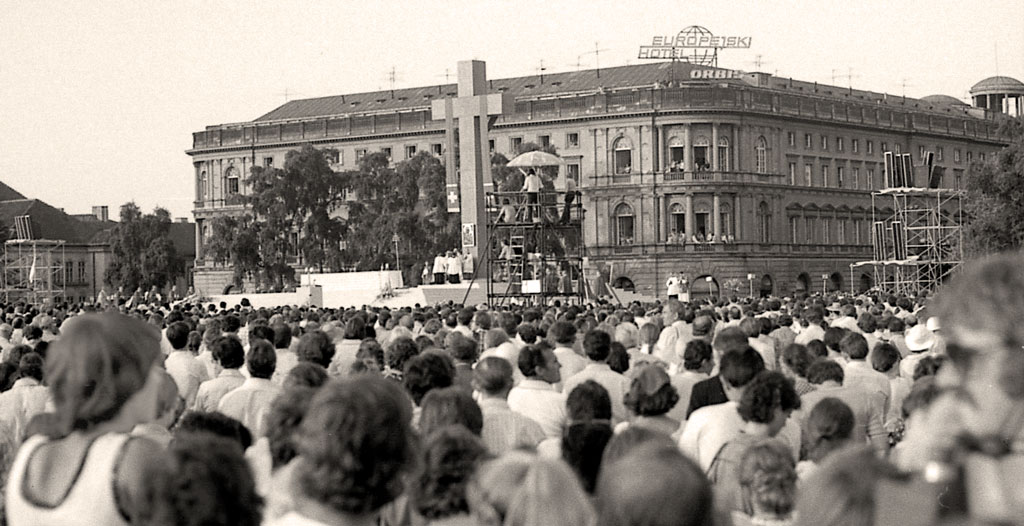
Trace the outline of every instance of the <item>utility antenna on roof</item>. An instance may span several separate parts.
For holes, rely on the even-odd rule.
[[[906,96],[906,87],[913,87],[913,85],[912,84],[908,82],[909,78],[902,78],[901,80],[902,96],[905,100]]]
[[[544,80],[544,72],[547,68],[544,67],[543,61],[542,58],[539,62],[539,68],[538,66],[537,70],[539,73],[540,84],[543,84]]]
[[[595,55],[595,66],[597,77],[600,78],[600,66],[599,57],[601,52],[610,51],[606,48],[603,49],[599,48],[599,43],[595,41],[594,49],[593,51],[589,51],[580,55],[588,55],[592,54]]]
[[[848,84],[848,88],[852,89],[852,79],[859,78],[859,75],[854,75],[852,72],[852,67],[847,67],[847,74],[836,74],[837,70],[835,69],[832,70],[832,81],[833,85],[836,85],[836,79],[846,79]]]
[[[298,93],[289,91],[289,88],[286,87],[283,92],[277,93],[276,95],[285,97],[284,98],[285,102],[289,102],[290,96],[294,96],[301,95]]]
[[[445,82],[447,85],[450,81],[450,76],[451,74],[449,68],[446,68],[443,77],[445,78]],[[437,75],[439,77],[443,75]]]
[[[391,94],[391,97],[394,98],[394,92],[396,81],[400,79],[396,72],[396,69],[393,65],[391,69],[386,75],[386,80],[389,82]]]
[[[761,72],[763,66],[769,64],[769,62],[763,60],[763,56],[760,54],[756,54],[754,61],[748,63],[754,66],[756,72]]]

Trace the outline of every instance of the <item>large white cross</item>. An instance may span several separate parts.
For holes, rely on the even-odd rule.
[[[445,119],[448,150],[446,161],[446,182],[450,211],[460,211],[462,225],[476,225],[475,245],[463,247],[474,255],[478,264],[483,264],[487,250],[486,244],[488,239],[484,184],[491,182],[488,131],[490,118],[511,111],[514,103],[512,97],[503,93],[488,94],[485,62],[473,60],[458,62],[458,97],[432,101],[432,117],[436,120]],[[458,119],[459,139],[459,165],[456,171],[454,153],[454,119]],[[461,207],[453,199],[457,190],[461,199]]]

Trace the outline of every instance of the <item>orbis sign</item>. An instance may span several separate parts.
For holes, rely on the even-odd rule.
[[[733,79],[740,79],[743,73],[739,71],[719,69],[705,69],[701,70],[693,70],[690,74],[691,79],[698,80],[708,79],[710,80]]]

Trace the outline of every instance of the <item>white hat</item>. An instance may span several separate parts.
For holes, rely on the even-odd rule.
[[[918,324],[907,331],[905,335],[905,341],[909,350],[916,352],[928,350],[932,348],[935,342],[935,337],[933,332],[924,324]]]

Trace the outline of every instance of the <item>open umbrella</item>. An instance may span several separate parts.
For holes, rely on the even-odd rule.
[[[541,151],[531,151],[519,155],[506,164],[510,167],[532,167],[555,166],[560,166],[565,163],[561,158],[555,155]]]

